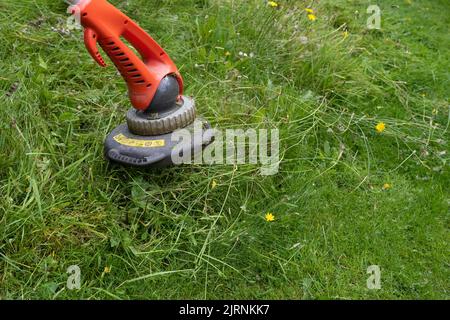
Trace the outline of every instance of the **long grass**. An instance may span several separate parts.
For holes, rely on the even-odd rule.
[[[368,1],[279,1],[279,9],[268,7],[264,1],[148,0],[111,1],[135,20],[160,42],[179,66],[187,84],[187,94],[195,96],[199,112],[220,128],[279,128],[281,141],[281,163],[278,175],[261,177],[258,165],[195,165],[156,170],[126,168],[110,164],[103,157],[103,138],[122,121],[129,106],[124,83],[113,67],[98,69],[83,47],[81,30],[67,30],[66,5],[61,1],[2,0],[0,7],[0,97],[0,299],[72,299],[259,298],[264,299],[449,298],[448,224],[449,183],[448,160],[449,93],[448,0],[380,1],[383,29],[368,31],[366,25]],[[81,289],[70,291],[66,286],[68,266],[79,265],[82,277]],[[366,285],[368,266],[380,265],[382,289],[370,291]],[[313,8],[318,20],[310,22],[304,9]],[[276,216],[275,222],[266,222],[263,216],[270,211]],[[379,134],[374,127],[382,121],[387,129]]]

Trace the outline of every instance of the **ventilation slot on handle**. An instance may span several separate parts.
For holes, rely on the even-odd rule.
[[[126,55],[121,49],[113,40],[108,42],[104,43],[105,50],[118,69],[120,73],[128,83],[132,82],[138,85],[144,85],[146,81],[142,77],[139,71]],[[148,84],[147,87],[151,87],[151,84]]]

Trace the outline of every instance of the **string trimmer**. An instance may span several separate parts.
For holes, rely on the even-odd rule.
[[[173,133],[181,129],[193,129],[196,112],[194,99],[183,95],[183,79],[176,66],[168,55],[155,40],[132,20],[119,10],[105,0],[71,0],[71,13],[79,15],[81,24],[84,28],[84,41],[87,49],[92,57],[100,66],[105,68],[106,64],[97,47],[98,43],[114,64],[126,82],[128,87],[129,97],[133,108],[129,110],[126,116],[126,124],[119,125],[105,139],[105,154],[108,159],[119,163],[137,166],[160,166],[173,164],[171,154],[178,141],[172,141]],[[210,143],[212,139],[203,134],[201,139],[192,139],[189,144],[178,149],[191,151],[199,150]],[[209,124],[202,119],[201,131],[209,128]],[[122,39],[126,40],[138,52],[139,56],[130,48],[126,45]]]

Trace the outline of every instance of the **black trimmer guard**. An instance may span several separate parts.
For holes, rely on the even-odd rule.
[[[192,138],[193,136],[195,122],[187,127],[167,134],[154,136],[144,136],[136,135],[130,132],[126,124],[122,124],[112,131],[106,138],[104,151],[107,158],[111,161],[127,165],[142,167],[165,167],[175,164],[172,160],[172,152],[178,144],[177,150],[190,150],[191,156],[213,142],[214,136],[210,125],[207,121],[197,118],[196,122],[200,121],[202,123],[197,127],[201,128],[201,138],[197,139],[193,138],[186,142],[180,143],[183,139],[176,141],[172,141],[173,135],[180,130],[187,130],[192,133]]]

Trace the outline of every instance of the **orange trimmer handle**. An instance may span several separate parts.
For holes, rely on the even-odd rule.
[[[80,0],[75,5],[80,13],[81,23],[85,27],[84,39],[86,47],[93,59],[103,67],[107,65],[98,50],[97,44],[99,44],[117,68],[127,84],[132,105],[139,110],[144,110],[148,109],[156,93],[162,79],[171,74],[178,80],[181,96],[183,88],[183,81],[175,64],[157,42],[133,21],[119,10],[105,0]],[[123,39],[125,39],[137,50],[141,57],[137,56],[134,51],[125,44]]]
[[[114,64],[126,82],[128,87],[130,99],[133,106],[139,110],[146,110],[150,105],[152,100],[155,95],[161,80],[165,76],[150,69],[119,37],[116,36],[100,39],[100,45]]]
[[[147,33],[133,21],[129,21],[126,25],[123,35],[126,40],[138,51],[146,65],[154,72],[158,72],[161,79],[166,75],[170,74],[176,77],[178,81],[180,89],[180,94],[182,94],[184,85],[182,77],[175,64],[161,46]]]

